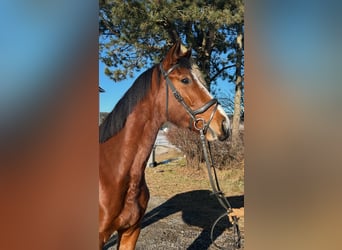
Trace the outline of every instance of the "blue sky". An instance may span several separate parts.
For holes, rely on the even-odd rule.
[[[129,78],[120,82],[115,82],[109,78],[109,77],[104,74],[105,64],[100,61],[99,62],[99,82],[100,86],[106,91],[104,93],[100,93],[99,97],[100,105],[100,112],[109,112],[113,109],[115,105],[129,88],[133,83],[135,78]],[[135,76],[136,77],[139,75]]]

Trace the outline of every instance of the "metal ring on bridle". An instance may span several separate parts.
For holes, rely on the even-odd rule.
[[[197,118],[193,123],[194,128],[199,131],[202,130],[204,130],[205,129],[207,124],[206,124],[204,119],[202,118]],[[199,127],[198,125],[201,121],[202,125],[202,126]]]

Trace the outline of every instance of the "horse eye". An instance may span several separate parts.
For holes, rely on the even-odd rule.
[[[188,78],[184,78],[180,80],[182,81],[181,82],[185,84],[188,84],[190,82]]]

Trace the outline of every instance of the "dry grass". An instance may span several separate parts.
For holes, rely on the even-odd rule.
[[[159,165],[154,168],[147,167],[145,172],[147,184],[149,188],[151,197],[159,197],[167,200],[179,194],[199,190],[211,190],[206,167],[203,163],[198,169],[186,166],[186,161],[181,152],[174,150],[170,150],[168,153],[156,154],[156,160],[158,163],[167,159],[179,157],[178,160],[165,164]],[[238,168],[224,168],[221,170],[217,170],[218,177],[220,186],[226,197],[227,196],[235,196],[244,195],[244,168],[242,166]],[[244,236],[244,216],[242,213],[238,223],[241,232]]]
[[[147,182],[151,195],[165,198],[169,198],[177,194],[189,191],[198,190],[211,190],[206,167],[202,163],[199,169],[197,169],[186,167],[186,162],[184,158],[166,164],[160,165],[154,168],[147,168],[145,172]],[[243,168],[233,168],[231,169],[217,170],[218,179],[222,190],[226,196],[241,195],[244,193],[244,172]],[[157,162],[176,157],[180,157],[182,156],[180,152],[171,149],[168,153],[157,155],[156,158]]]

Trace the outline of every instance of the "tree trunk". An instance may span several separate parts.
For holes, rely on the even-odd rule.
[[[195,24],[194,30],[195,28],[197,35],[195,38],[193,35],[187,37],[187,40],[193,44],[194,44],[194,49],[196,50],[197,56],[196,60],[200,70],[202,72],[204,80],[205,80],[206,87],[210,92],[210,84],[211,86],[210,77],[210,65],[213,43],[215,36],[214,28],[211,28],[211,25],[208,24],[208,28],[206,29],[202,29],[198,27],[197,28]]]
[[[239,24],[238,28],[238,32],[236,44],[237,53],[236,68],[236,79],[235,83],[236,85],[235,89],[234,106],[234,111],[232,125],[232,146],[233,150],[235,149],[240,139],[239,137],[240,133],[239,131],[241,112],[241,108],[242,86],[242,77],[241,73],[242,61],[242,51],[243,47],[242,42],[242,28]]]

